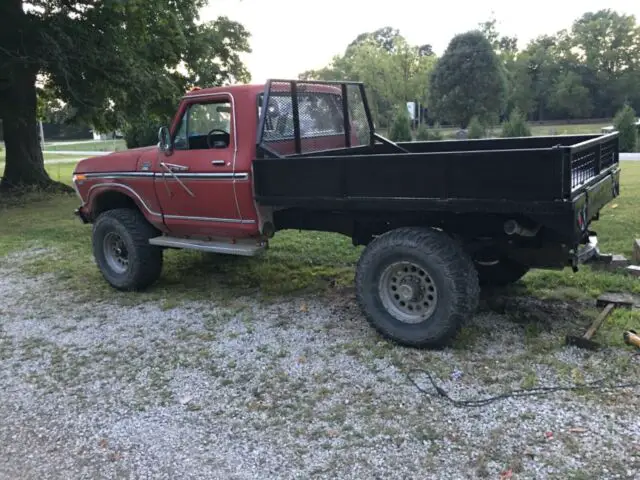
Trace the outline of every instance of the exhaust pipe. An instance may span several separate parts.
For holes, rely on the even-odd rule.
[[[517,235],[527,237],[535,237],[540,229],[540,224],[535,229],[531,229],[524,227],[514,220],[509,220],[504,223],[504,231],[508,236]]]

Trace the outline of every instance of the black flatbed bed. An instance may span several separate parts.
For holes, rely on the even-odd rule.
[[[615,134],[591,135],[429,142],[410,142],[396,144],[406,152],[384,143],[333,151],[289,155],[278,158],[257,159],[254,164],[257,190],[256,197],[260,203],[272,205],[303,205],[361,209],[379,208],[382,201],[388,209],[427,208],[475,211],[487,209],[505,211],[516,207],[536,210],[563,209],[562,201],[574,199],[595,183],[611,174],[618,166],[617,138]]]

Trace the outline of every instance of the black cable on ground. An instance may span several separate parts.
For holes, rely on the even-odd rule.
[[[604,384],[605,379],[584,383],[586,384],[567,387],[540,387],[528,389],[519,389],[513,390],[494,396],[481,399],[469,400],[458,400],[454,399],[443,389],[437,384],[430,372],[423,369],[413,369],[407,372],[403,372],[409,382],[415,386],[420,393],[431,396],[434,395],[418,384],[411,373],[418,373],[426,375],[438,395],[448,401],[453,405],[459,407],[479,407],[484,406],[499,400],[522,397],[541,395],[562,391],[569,391],[590,390],[601,391],[640,387],[640,382],[634,382],[609,385]]]

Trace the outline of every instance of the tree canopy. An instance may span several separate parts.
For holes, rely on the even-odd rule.
[[[390,27],[385,27],[378,30],[361,34],[350,43],[343,54],[335,56],[330,65],[321,69],[304,72],[299,75],[300,79],[341,80],[346,79],[365,82],[373,115],[377,123],[389,126],[393,113],[393,108],[408,101],[426,101],[428,86],[426,80],[436,61],[430,45],[411,45],[397,30]]]
[[[451,123],[463,127],[467,126],[472,117],[477,116],[482,123],[497,121],[505,106],[507,90],[505,72],[499,58],[486,36],[481,31],[473,31],[454,36],[430,77],[430,90],[429,103],[434,115],[447,120]]]
[[[173,109],[178,95],[193,85],[217,85],[238,80],[249,80],[249,74],[240,59],[239,53],[249,51],[249,34],[242,25],[223,17],[208,23],[199,22],[198,10],[206,4],[206,0],[28,0],[3,0],[0,4],[0,113],[3,124],[6,149],[6,166],[2,182],[3,187],[23,185],[48,186],[51,182],[45,171],[36,133],[36,117],[40,100],[40,111],[59,112],[63,107],[65,118],[84,121],[101,130],[112,129],[147,115],[162,115]]]
[[[395,108],[406,100],[420,100],[427,103],[429,122],[464,124],[473,115],[481,116],[498,111],[504,120],[516,109],[528,120],[560,120],[586,118],[610,118],[627,103],[640,112],[640,28],[635,17],[606,9],[582,14],[567,28],[552,35],[541,35],[519,48],[518,37],[501,34],[495,17],[478,24],[478,30],[486,39],[495,56],[489,54],[486,43],[479,39],[477,30],[473,36],[483,52],[481,59],[473,47],[467,47],[452,39],[448,52],[453,45],[474,54],[468,61],[460,61],[460,69],[451,68],[444,75],[444,64],[455,65],[447,51],[438,59],[429,44],[410,46],[398,29],[389,26],[359,35],[325,68],[300,74],[304,78],[361,80],[366,83],[378,124],[386,126]],[[485,83],[493,89],[492,95],[464,89],[464,75],[469,75],[470,69],[493,72],[489,78],[471,78],[474,84]],[[462,96],[468,97],[472,103],[463,106]],[[500,93],[503,80],[505,87],[504,94]],[[458,99],[455,106],[451,106],[454,98]],[[402,64],[412,67],[403,69]],[[434,70],[437,61],[439,68]],[[466,110],[462,116],[460,110]]]

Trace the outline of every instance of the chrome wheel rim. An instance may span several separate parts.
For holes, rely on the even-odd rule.
[[[379,295],[386,310],[395,318],[401,322],[415,324],[427,320],[433,313],[437,305],[438,296],[436,285],[426,269],[413,262],[404,261],[390,264],[383,272],[378,283]]]
[[[121,236],[114,232],[110,232],[105,237],[103,243],[103,254],[108,265],[111,270],[119,274],[126,272],[129,266],[129,255],[124,241]]]

